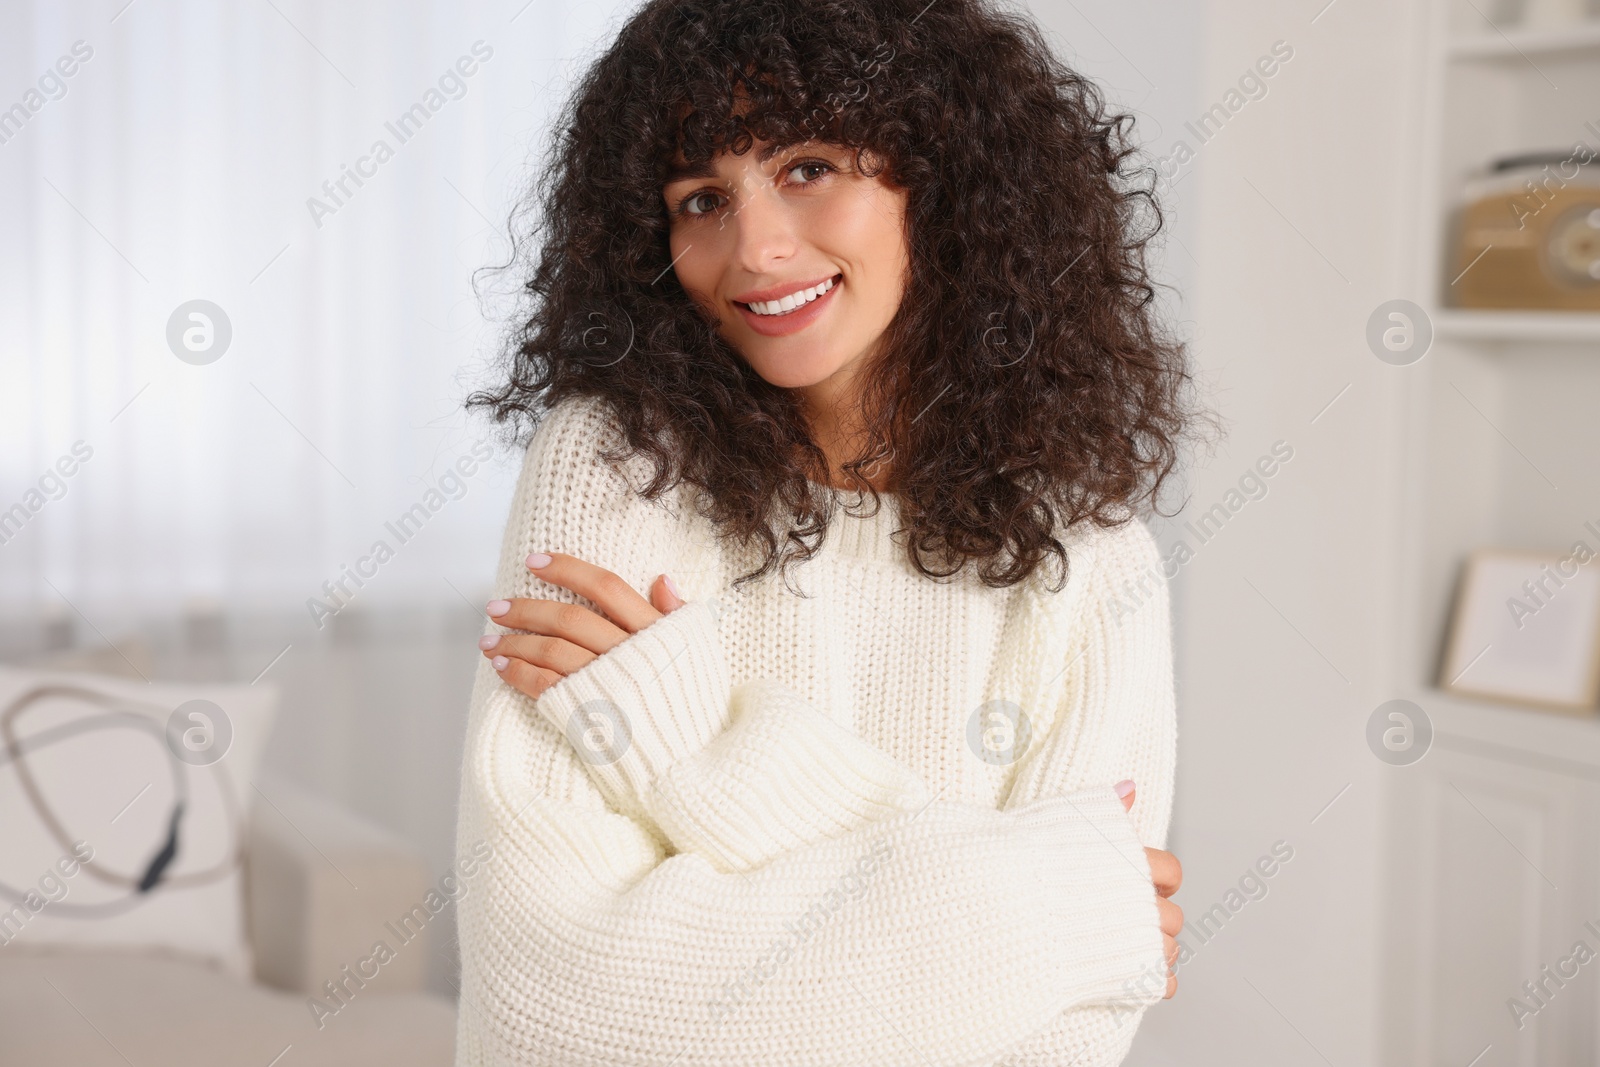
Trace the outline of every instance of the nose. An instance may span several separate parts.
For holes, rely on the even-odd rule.
[[[770,273],[773,267],[794,256],[797,243],[794,220],[782,197],[769,187],[757,184],[743,200],[739,209],[727,224],[733,228],[733,260],[736,267],[747,274],[758,275]]]

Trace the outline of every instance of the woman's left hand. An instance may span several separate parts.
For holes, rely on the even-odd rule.
[[[528,598],[490,601],[486,611],[498,624],[527,634],[486,635],[479,640],[480,649],[510,686],[533,698],[633,634],[684,603],[667,574],[659,575],[652,584],[648,601],[614,573],[567,554],[532,553],[526,564],[543,580],[578,593],[603,609],[605,616],[576,604]]]

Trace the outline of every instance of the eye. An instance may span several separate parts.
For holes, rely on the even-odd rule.
[[[819,168],[821,172],[813,179],[801,179],[800,184],[815,184],[824,174],[835,170],[833,165],[825,161],[814,159],[809,159],[795,163],[789,170],[790,175],[813,168]]]
[[[674,210],[674,215],[680,217],[697,217],[707,214],[716,209],[715,199],[718,195],[709,190],[702,189],[689,194],[679,201]],[[710,206],[706,206],[704,201],[708,198],[712,199]]]

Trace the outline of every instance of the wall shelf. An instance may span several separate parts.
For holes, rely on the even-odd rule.
[[[1454,340],[1518,342],[1600,342],[1600,313],[1592,312],[1473,310],[1462,309],[1442,309],[1436,313],[1435,336]]]
[[[1563,27],[1524,30],[1510,30],[1503,33],[1489,31],[1461,36],[1450,43],[1447,52],[1449,59],[1467,61],[1521,61],[1541,56],[1551,56],[1565,53],[1600,52],[1600,18]]]

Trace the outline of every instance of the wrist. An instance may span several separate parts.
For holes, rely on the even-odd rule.
[[[717,629],[718,614],[713,600],[697,600],[684,605],[658,619],[546,689],[535,701],[535,709],[564,733],[596,782],[623,811],[640,812],[654,782],[668,767],[698,752],[728,726],[729,669]]]

